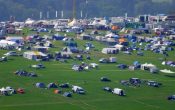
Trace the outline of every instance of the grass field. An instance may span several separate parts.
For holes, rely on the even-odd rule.
[[[136,60],[142,63],[148,62],[154,64],[161,69],[165,69],[166,68],[175,71],[175,68],[170,67],[161,65],[161,61],[157,59],[164,57],[162,55],[153,53],[149,51],[145,52],[145,56],[137,56],[135,51],[132,55],[126,55],[121,53],[111,56],[117,57],[117,63],[115,64],[100,64],[98,63],[98,59],[102,57],[110,57],[107,55],[101,54],[101,49],[105,46],[99,42],[93,41],[93,43],[98,51],[92,51],[91,53],[92,61],[84,60],[85,63],[95,62],[99,64],[99,65],[99,69],[90,70],[81,72],[78,72],[71,70],[72,64],[76,63],[80,64],[80,61],[70,60],[66,63],[61,63],[56,61],[42,62],[46,67],[45,69],[36,70],[36,69],[29,68],[29,65],[34,64],[38,64],[37,62],[25,59],[21,57],[9,57],[8,62],[0,62],[0,87],[10,86],[16,88],[20,87],[25,89],[26,94],[18,94],[10,96],[0,96],[0,110],[60,110],[124,110],[174,110],[175,106],[175,101],[167,101],[167,96],[170,95],[175,94],[175,78],[171,77],[167,77],[162,73],[156,74],[152,74],[146,71],[139,70],[133,71],[127,70],[121,70],[116,67],[117,64],[122,63],[130,65]],[[53,94],[54,89],[48,89],[50,90],[36,88],[33,84],[37,82],[43,82],[46,84],[53,82],[59,84],[68,82],[74,85],[78,85],[82,87],[86,90],[86,94],[84,95],[73,94],[73,98],[68,98],[64,97],[60,94]],[[149,87],[145,85],[141,85],[141,87],[133,87],[123,86],[118,82],[121,80],[126,80],[132,77],[137,77],[142,79],[151,80],[155,80],[164,84],[159,88]],[[122,97],[103,91],[102,88],[103,86],[118,87],[124,89],[126,93],[126,97]],[[37,73],[40,77],[34,78],[22,77],[16,76],[12,73],[17,70],[22,69],[29,71],[33,71]],[[57,48],[50,49],[51,52],[60,50],[64,46],[62,42],[58,41],[53,41]],[[113,81],[106,83],[102,82],[98,79],[103,76],[109,77]],[[168,60],[174,60],[175,56],[175,52],[169,52]],[[77,40],[79,46],[82,48],[86,41]],[[0,56],[7,52],[6,50],[0,50]],[[62,91],[71,91],[71,88],[67,89],[62,89]]]

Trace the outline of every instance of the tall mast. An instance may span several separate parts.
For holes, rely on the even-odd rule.
[[[73,19],[77,18],[76,17],[76,0],[73,0]]]

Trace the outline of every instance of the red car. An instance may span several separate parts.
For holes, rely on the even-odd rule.
[[[17,91],[17,93],[22,94],[24,94],[24,89],[20,88],[18,88]]]

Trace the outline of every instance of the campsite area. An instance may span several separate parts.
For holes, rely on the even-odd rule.
[[[23,94],[17,94],[9,96],[0,96],[0,110],[5,110],[59,110],[57,109],[66,110],[122,110],[174,110],[175,106],[174,101],[167,100],[167,96],[175,94],[175,73],[164,73],[160,72],[155,74],[150,73],[149,71],[139,70],[120,69],[115,65],[121,64],[132,65],[134,61],[138,61],[142,64],[147,63],[151,63],[155,65],[160,69],[170,69],[171,71],[175,71],[175,68],[166,65],[162,65],[162,59],[166,57],[161,54],[157,54],[150,51],[144,51],[144,56],[138,56],[136,51],[133,51],[131,55],[125,54],[121,52],[117,54],[104,54],[100,52],[105,46],[104,44],[97,41],[88,41],[94,44],[95,48],[90,51],[91,60],[86,59],[86,54],[83,54],[83,60],[69,59],[65,62],[61,62],[53,60],[45,61],[39,61],[39,62],[27,59],[20,56],[8,56],[8,62],[0,62],[0,87],[10,86],[14,88],[23,88],[26,92]],[[38,82],[42,82],[46,84],[53,82],[56,84],[68,83],[72,85],[77,85],[84,88],[86,92],[84,95],[81,95],[73,93],[71,98],[65,97],[61,94],[54,94],[55,89],[51,88],[50,89],[42,88],[36,88],[34,84]],[[163,83],[159,88],[151,87],[146,85],[134,86],[124,86],[119,82],[122,80],[127,80],[130,78],[139,78],[145,80],[152,80]],[[81,64],[82,62],[89,63],[95,63],[99,64],[99,68],[82,71],[75,71],[71,69],[74,64]],[[122,97],[113,94],[102,90],[104,86],[108,86],[112,88],[116,87],[121,88],[126,92],[126,96]],[[24,77],[15,75],[14,72],[21,69],[31,72],[35,72],[38,76],[33,78],[29,77]],[[49,49],[49,52],[54,53],[54,51],[60,51],[65,44],[61,41],[53,41],[54,47]],[[99,63],[99,58],[107,58],[110,57],[117,57],[117,63]],[[79,48],[84,48],[84,46],[87,41],[75,38]],[[39,64],[37,63],[42,63],[45,67],[44,69],[40,69],[30,68],[30,65]],[[169,56],[165,60],[174,60],[175,56],[174,51],[168,52]],[[112,82],[101,82],[100,79],[102,77],[108,77]],[[69,88],[57,88],[63,92],[71,91],[71,87]],[[8,52],[8,50],[0,50],[0,56]],[[73,35],[74,38],[74,33],[69,35]],[[22,53],[22,51],[18,53]],[[75,56],[76,54],[72,55]]]

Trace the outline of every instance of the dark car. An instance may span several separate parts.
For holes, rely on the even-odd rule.
[[[44,68],[46,67],[42,64],[38,64],[38,67],[40,68]]]
[[[5,54],[3,55],[8,56],[17,56],[18,55],[17,52],[13,51],[10,51]]]
[[[100,80],[104,82],[110,82],[111,80],[106,77],[101,77],[101,79]]]
[[[0,60],[0,62],[7,61],[7,57],[1,57]]]
[[[148,83],[148,86],[156,87],[159,87],[161,84],[162,86],[162,84],[155,81],[148,81],[147,85]]]
[[[103,87],[103,90],[108,92],[112,92],[112,89],[109,87]]]
[[[171,95],[170,97],[169,95],[167,99],[170,100],[175,100],[175,95]]]
[[[108,59],[104,58],[102,58],[98,61],[101,63],[108,63],[109,62]]]

